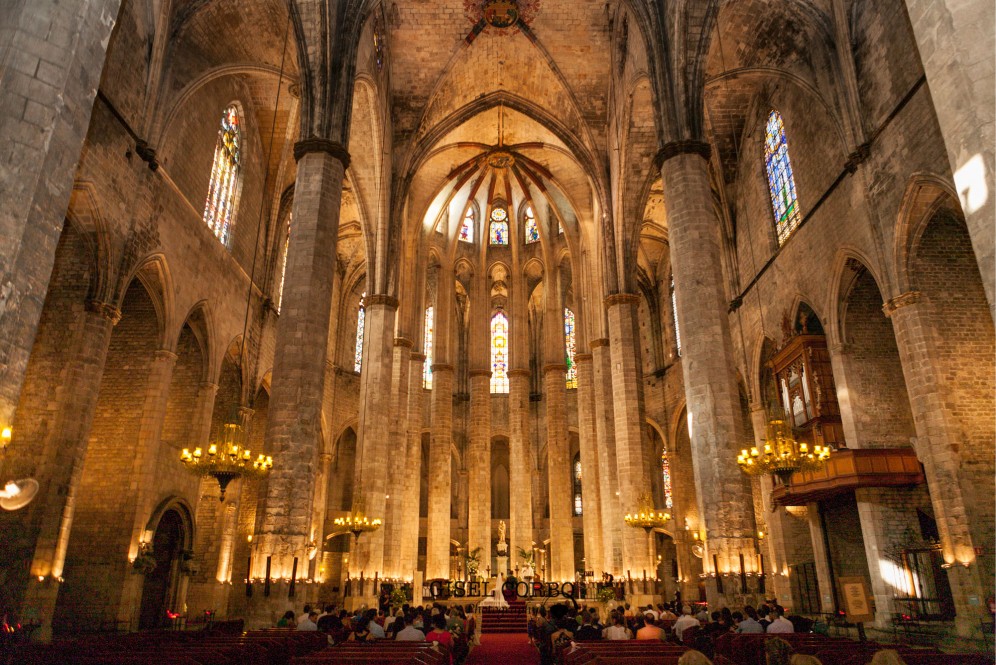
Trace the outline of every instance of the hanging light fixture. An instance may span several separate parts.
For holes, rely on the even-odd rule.
[[[383,522],[381,518],[370,518],[363,514],[362,509],[352,511],[343,517],[333,519],[336,527],[352,533],[357,543],[359,539],[360,535],[378,530],[382,526]]]
[[[831,454],[831,450],[828,446],[816,445],[811,449],[807,443],[797,441],[785,420],[781,419],[773,419],[768,423],[763,450],[756,447],[741,450],[737,462],[742,471],[749,475],[776,475],[785,485],[789,485],[792,475],[797,472],[818,470],[825,465]]]
[[[0,508],[10,511],[18,510],[28,505],[38,493],[40,486],[37,480],[33,478],[23,478],[15,480],[8,480],[0,490]],[[5,452],[12,439],[12,426],[3,426],[0,430],[0,454]]]
[[[180,453],[180,460],[189,471],[197,475],[214,477],[218,481],[221,492],[219,500],[224,501],[227,488],[231,481],[237,478],[254,478],[263,476],[272,468],[273,462],[272,457],[260,454],[254,459],[251,451],[243,445],[242,427],[235,423],[224,423],[221,442],[210,442],[206,454],[199,446],[192,451],[186,448]]]
[[[650,493],[644,493],[640,499],[640,504],[638,509],[632,513],[625,514],[624,521],[628,526],[636,528],[643,528],[648,534],[653,530],[659,528],[663,528],[667,522],[672,518],[669,512],[655,511]]]

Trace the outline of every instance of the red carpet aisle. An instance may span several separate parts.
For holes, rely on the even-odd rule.
[[[481,640],[481,645],[474,648],[466,660],[464,665],[536,665],[540,663],[539,653],[528,641],[527,634],[483,634]]]

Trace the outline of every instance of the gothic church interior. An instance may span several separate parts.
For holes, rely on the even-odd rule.
[[[583,586],[590,602],[601,585],[634,605],[681,599],[736,608],[773,599],[795,614],[818,617],[847,609],[843,580],[862,581],[872,607],[867,629],[890,633],[898,616],[910,615],[940,636],[977,636],[991,616],[994,569],[994,80],[992,3],[931,0],[80,0],[8,3],[0,9],[0,230],[0,484],[0,610],[46,640],[106,629],[136,632],[210,617],[264,628],[303,603],[374,606],[385,587],[428,602],[426,582],[512,577]]]

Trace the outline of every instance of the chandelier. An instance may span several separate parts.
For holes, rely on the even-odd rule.
[[[186,448],[180,453],[180,460],[189,471],[200,476],[211,476],[217,480],[221,491],[219,500],[224,502],[227,486],[236,478],[252,478],[264,476],[272,467],[273,463],[272,457],[259,454],[254,460],[250,450],[242,444],[242,427],[235,423],[224,423],[221,443],[213,442],[209,444],[206,454],[199,446],[192,451]]]
[[[342,517],[333,519],[336,527],[352,533],[357,542],[361,534],[375,531],[381,527],[383,523],[380,518],[375,518],[371,519],[363,514],[362,510],[356,510]]]
[[[776,475],[785,485],[789,484],[793,473],[804,471],[813,471],[823,468],[830,456],[831,450],[828,446],[816,445],[811,450],[807,443],[797,441],[787,423],[781,419],[774,419],[768,423],[763,451],[754,446],[749,450],[743,449],[738,456],[737,462],[742,471],[749,475]]]
[[[659,528],[663,528],[667,522],[671,519],[670,513],[657,511],[654,509],[652,500],[649,493],[644,493],[640,499],[640,506],[637,511],[625,515],[624,520],[628,526],[636,528],[642,528],[648,533],[653,530]]]

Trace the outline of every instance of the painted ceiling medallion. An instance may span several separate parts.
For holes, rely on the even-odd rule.
[[[472,23],[482,26],[487,25],[501,30],[514,29],[521,23],[526,25],[530,24],[540,6],[540,0],[464,0],[465,14]]]
[[[515,25],[519,18],[519,9],[516,0],[485,0],[484,5],[484,18],[487,23],[493,27],[503,29]]]
[[[514,165],[515,160],[514,156],[509,152],[501,149],[497,149],[490,152],[485,156],[485,160],[488,166],[497,169],[504,169],[509,168]]]

